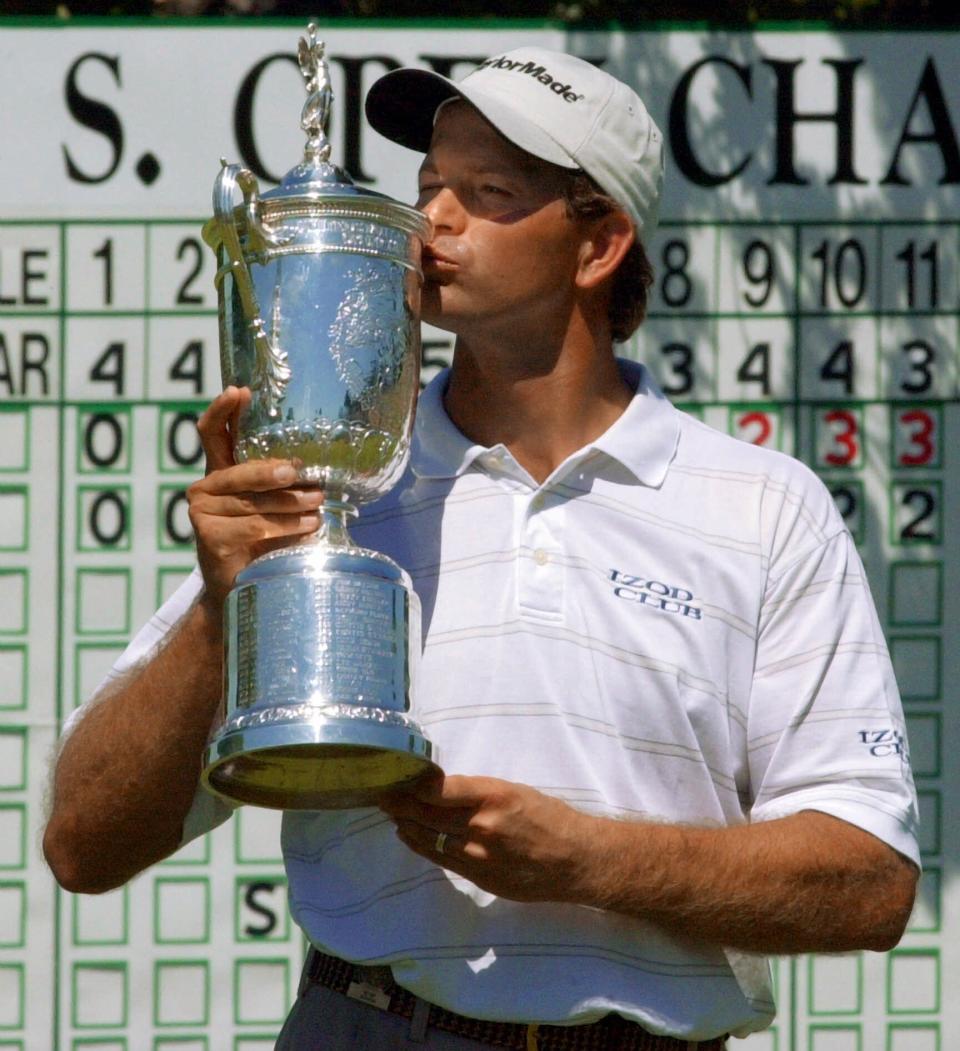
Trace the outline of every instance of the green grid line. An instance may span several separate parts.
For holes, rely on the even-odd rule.
[[[154,939],[157,944],[204,944],[209,942],[210,936],[211,907],[212,895],[209,876],[162,876],[155,879],[153,894],[153,925]],[[194,936],[172,937],[163,933],[163,917],[164,907],[162,899],[165,891],[177,887],[184,888],[189,887],[202,889],[202,932]]]
[[[24,948],[26,943],[26,922],[27,886],[25,881],[1,880],[0,885],[0,897],[5,898],[7,891],[20,898],[20,907],[10,910],[8,906],[4,906],[4,913],[8,915],[16,915],[18,919],[16,936],[9,939],[0,940],[0,948],[6,949],[15,948]]]
[[[28,707],[30,667],[29,662],[29,651],[27,643],[0,643],[0,655],[9,654],[18,654],[20,659],[21,684],[19,700],[15,703],[8,703],[6,692],[0,693],[0,711],[23,711]],[[7,678],[6,683],[12,681]]]
[[[896,948],[887,953],[885,984],[887,1010],[890,1015],[909,1014],[939,1014],[942,1008],[942,969],[939,949],[909,948]],[[895,1007],[894,970],[899,961],[927,959],[932,963],[935,983],[933,1001],[931,1006],[909,1006]]]
[[[20,615],[20,627],[4,630],[1,635],[19,637],[29,634],[29,572],[27,568],[15,567],[8,568],[2,567],[0,571],[0,581],[9,578],[19,577],[22,581],[22,599]]]
[[[0,871],[23,871],[27,865],[27,821],[26,804],[17,802],[8,803],[0,801],[0,816],[15,813],[19,815],[19,841],[16,860],[10,863],[0,863]]]
[[[71,972],[71,1001],[72,1015],[71,1020],[73,1028],[102,1030],[107,1029],[125,1029],[128,1025],[129,983],[128,964],[122,961],[74,962]],[[120,976],[121,990],[120,1002],[122,1006],[119,1021],[101,1022],[80,1022],[78,1012],[81,1001],[78,991],[78,982],[82,971],[93,972],[115,973]]]
[[[211,993],[210,960],[183,958],[155,960],[153,968],[153,1025],[158,1028],[192,1026],[207,1027],[210,1023],[210,999]],[[203,977],[201,1018],[182,1019],[170,1021],[161,1019],[161,995],[162,973],[175,969],[187,969],[198,972]]]
[[[23,1028],[25,1022],[26,974],[25,964],[18,962],[0,963],[0,973],[7,972],[17,976],[17,982],[19,993],[17,1008],[17,1017],[10,1022],[0,1022],[0,1030],[14,1030]]]
[[[32,417],[25,404],[21,402],[0,404],[0,420],[7,416],[21,416],[23,420],[23,433],[24,449],[23,464],[7,466],[0,466],[0,476],[13,473],[20,474],[30,472],[31,450],[31,444],[33,425]],[[49,405],[50,401],[41,404]]]
[[[7,738],[20,740],[20,760],[19,783],[0,784],[0,792],[21,792],[25,790],[28,783],[30,763],[29,748],[28,748],[30,728],[26,726],[6,725],[0,725],[0,740]],[[4,770],[5,777],[9,768]]]

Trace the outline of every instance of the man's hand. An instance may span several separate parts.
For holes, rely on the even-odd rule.
[[[396,823],[399,838],[418,854],[466,878],[483,889],[511,900],[565,902],[633,916],[695,941],[761,953],[842,952],[865,948],[884,951],[896,944],[910,916],[918,874],[914,864],[866,831],[822,812],[804,811],[778,820],[720,828],[705,828],[588,816],[528,786],[484,777],[447,776],[387,797],[380,806]],[[436,851],[439,833],[446,833],[442,852]]]
[[[565,891],[587,850],[591,820],[565,803],[524,785],[487,777],[446,776],[442,779],[431,780],[385,798],[380,807],[394,820],[399,838],[416,853],[464,877],[488,892],[516,901],[564,901]],[[439,833],[446,833],[442,854],[436,850]]]
[[[293,486],[297,479],[297,466],[289,461],[263,460],[235,464],[232,449],[240,414],[250,401],[250,389],[229,387],[214,400],[197,423],[206,458],[206,476],[188,489],[189,513],[196,538],[198,561],[206,586],[205,600],[219,610],[238,573],[259,555],[316,531],[320,521],[317,513],[324,496],[318,488]]]

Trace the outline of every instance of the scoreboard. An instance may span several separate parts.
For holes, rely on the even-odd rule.
[[[299,159],[302,88],[293,56],[301,24],[94,25],[80,21],[67,27],[0,25],[0,81],[5,89],[4,140],[17,146],[0,152],[0,1051],[267,1051],[294,995],[304,945],[288,916],[276,814],[252,807],[115,893],[89,898],[57,890],[38,850],[50,760],[61,723],[92,691],[135,631],[191,570],[194,556],[184,490],[203,468],[194,422],[220,386],[212,254],[199,237],[219,156],[243,160],[267,185]],[[908,934],[893,952],[775,960],[778,1021],[743,1045],[753,1051],[949,1051],[960,1035],[960,1011],[948,997],[960,971],[960,833],[948,816],[959,797],[960,717],[949,699],[960,672],[952,625],[960,611],[956,522],[960,492],[960,157],[953,131],[960,121],[960,67],[954,34],[710,33],[695,31],[566,34],[552,28],[321,25],[332,61],[334,158],[381,191],[410,200],[417,159],[363,128],[358,101],[377,74],[404,63],[460,74],[485,55],[530,42],[593,58],[637,87],[667,136],[668,184],[661,227],[647,250],[657,271],[647,321],[623,352],[646,362],[672,400],[713,427],[802,458],[824,477],[863,556],[901,687],[921,808],[925,874]],[[425,378],[450,359],[450,336],[428,329],[424,339]],[[865,740],[872,749],[904,749],[904,741]]]

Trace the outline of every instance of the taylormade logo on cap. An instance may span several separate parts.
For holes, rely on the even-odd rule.
[[[512,60],[505,56],[487,59],[479,66],[479,70],[498,69],[526,74],[545,85],[551,90],[570,104],[584,99],[584,94],[576,92],[569,83],[565,84],[550,74],[543,65],[537,65],[532,61]]]

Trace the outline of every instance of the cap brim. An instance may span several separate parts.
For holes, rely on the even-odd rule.
[[[373,128],[392,141],[422,153],[429,151],[436,111],[445,101],[459,97],[470,103],[507,139],[522,150],[551,163],[571,169],[580,167],[566,151],[540,127],[497,96],[477,89],[468,84],[456,83],[431,71],[405,68],[390,72],[375,83],[368,93],[365,106],[367,118]]]

